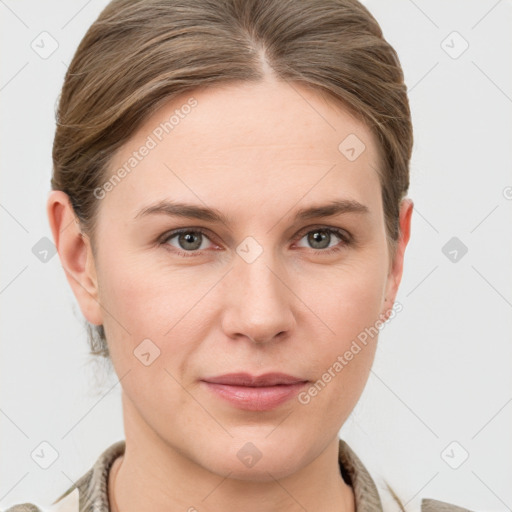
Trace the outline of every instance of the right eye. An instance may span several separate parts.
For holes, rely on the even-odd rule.
[[[208,247],[207,241],[211,242],[207,236],[205,231],[198,229],[187,228],[172,231],[165,234],[163,238],[161,238],[160,245],[173,247],[176,251],[172,251],[182,256],[195,256],[201,254],[201,251],[206,250]]]

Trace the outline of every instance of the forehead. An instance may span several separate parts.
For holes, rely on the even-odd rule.
[[[380,210],[380,185],[377,173],[378,156],[373,133],[345,110],[314,91],[296,83],[276,82],[260,82],[217,86],[196,90],[173,99],[152,114],[113,158],[103,181],[113,181],[101,206],[111,214],[133,218],[141,206],[160,200],[176,199],[202,203],[239,215],[252,214],[264,205],[268,208],[275,204],[277,214],[301,201],[299,206],[342,197],[373,205],[372,210]],[[117,174],[123,177],[111,180]]]

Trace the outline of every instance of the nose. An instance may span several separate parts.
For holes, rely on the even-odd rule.
[[[293,327],[295,320],[293,312],[293,302],[294,296],[289,286],[284,268],[278,265],[275,259],[271,257],[264,251],[255,261],[249,263],[241,258],[236,258],[233,270],[228,274],[229,282],[224,283],[226,299],[222,323],[225,334],[232,339],[239,338],[246,338],[255,343],[261,344],[285,339]]]

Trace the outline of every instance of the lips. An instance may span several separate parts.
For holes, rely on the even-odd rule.
[[[298,394],[301,389],[307,384],[307,380],[281,373],[269,373],[258,376],[253,376],[247,373],[234,373],[208,378],[202,380],[205,386],[218,397],[228,402],[238,408],[250,411],[265,411],[273,409],[286,402]]]
[[[304,379],[281,373],[269,373],[259,376],[253,376],[247,373],[232,373],[215,377],[203,379],[204,381],[217,384],[222,384],[235,386],[264,387],[280,385],[287,385],[294,384],[307,381]]]

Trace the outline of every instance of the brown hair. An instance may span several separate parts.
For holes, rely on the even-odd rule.
[[[141,123],[164,103],[181,94],[217,84],[262,81],[270,69],[276,79],[300,83],[340,104],[368,126],[378,141],[381,162],[378,169],[390,252],[393,258],[400,235],[399,206],[409,187],[409,167],[413,138],[409,106],[401,67],[395,50],[387,43],[377,22],[367,9],[356,0],[113,0],[103,11],[84,36],[67,71],[58,107],[56,132],[53,147],[53,188],[67,193],[82,229],[90,238],[94,248],[94,230],[99,201],[94,191],[104,183],[109,162],[116,151],[129,140]],[[107,341],[102,327],[86,324],[90,335],[91,354],[109,356]]]

